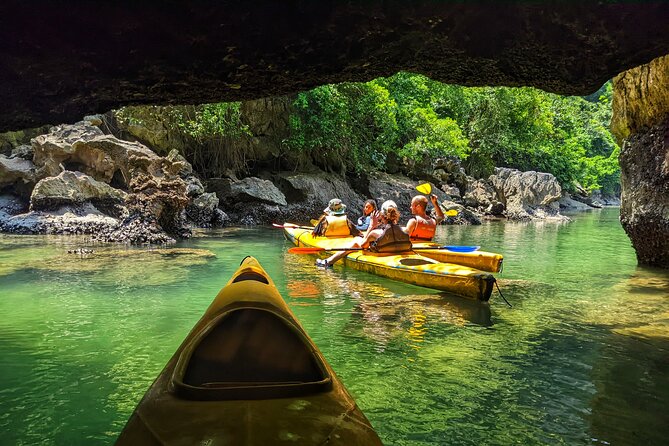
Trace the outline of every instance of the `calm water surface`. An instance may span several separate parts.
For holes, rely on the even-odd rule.
[[[441,227],[437,239],[450,244],[479,244],[506,257],[500,287],[514,308],[508,308],[496,294],[488,306],[336,266],[332,271],[315,270],[312,256],[287,255],[281,231],[264,228],[205,232],[173,249],[146,250],[96,246],[94,255],[82,257],[66,251],[87,244],[84,238],[0,235],[0,445],[111,445],[142,395],[245,255],[255,255],[273,278],[288,303],[356,399],[386,445],[483,444],[570,444],[663,445],[669,440],[669,273],[637,267],[633,250],[618,221],[617,208],[575,215],[572,223],[491,223],[476,227]]]

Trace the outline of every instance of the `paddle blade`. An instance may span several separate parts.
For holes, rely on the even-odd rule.
[[[431,193],[432,189],[431,184],[429,183],[424,183],[417,186],[416,185],[416,190],[422,194],[428,195]]]
[[[444,213],[445,216],[448,217],[454,217],[458,215],[458,211],[453,209],[454,210],[449,210]]]
[[[480,246],[442,246],[441,248],[445,249],[452,252],[465,253],[472,252],[476,251],[480,249]]]
[[[312,254],[321,252],[325,251],[325,248],[315,247],[293,247],[289,249],[288,248],[288,253],[295,254]]]

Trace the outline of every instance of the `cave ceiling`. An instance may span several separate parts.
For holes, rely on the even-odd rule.
[[[293,93],[327,83],[368,80],[403,70],[421,73],[443,82],[470,85],[534,86],[556,93],[586,95],[598,89],[604,82],[620,72],[669,53],[669,2],[511,2],[399,1],[277,0],[149,2],[119,0],[114,2],[54,1],[3,1],[0,14],[0,132],[78,120],[87,115],[130,104],[177,104],[243,100]]]

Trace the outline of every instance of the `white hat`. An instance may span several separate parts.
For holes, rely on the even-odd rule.
[[[389,208],[392,208],[397,209],[397,204],[392,200],[387,200],[382,204],[381,209],[382,213],[385,214]]]

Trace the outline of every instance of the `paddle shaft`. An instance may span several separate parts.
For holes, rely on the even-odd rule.
[[[312,230],[315,228],[307,226],[302,226],[291,224],[286,224],[282,225],[274,223],[271,225],[276,228],[295,228]]]
[[[296,254],[309,254],[327,251],[355,251],[368,250],[368,248],[332,248],[310,247],[293,247],[288,250],[289,253]],[[436,247],[414,248],[414,250],[447,250],[453,252],[461,252],[459,253],[474,252],[481,248],[478,246],[439,246],[441,247]]]

